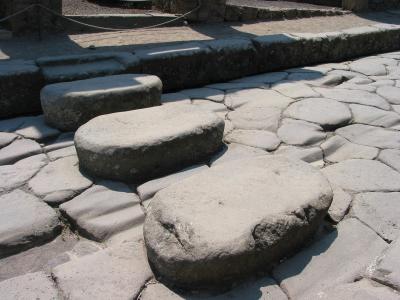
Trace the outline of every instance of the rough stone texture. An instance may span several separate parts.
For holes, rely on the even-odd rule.
[[[324,128],[336,128],[344,125],[348,123],[351,119],[351,113],[347,106],[339,102],[333,100],[321,98],[312,98],[299,101],[292,104],[285,110],[285,116],[295,119],[299,119],[310,122],[317,123]]]
[[[116,182],[101,182],[92,187],[70,201],[61,205],[60,208],[61,213],[66,216],[82,235],[99,242],[104,240],[117,233],[130,228],[140,226],[144,220],[144,213],[140,205],[140,201],[137,195],[135,194],[124,184]]]
[[[400,234],[400,221],[398,217],[400,210],[400,193],[367,193],[363,194],[359,194],[355,196],[350,213],[374,230],[386,240],[393,241]]]
[[[35,246],[53,238],[61,229],[57,215],[53,209],[35,197],[20,190],[15,190],[0,197],[0,257],[4,257]]]
[[[295,98],[319,97],[320,95],[311,88],[305,84],[303,83],[297,83],[287,82],[285,83],[279,83],[273,86],[272,88],[282,94],[288,97]]]
[[[46,166],[28,182],[29,187],[36,195],[40,197],[46,202],[52,205],[57,205],[66,201],[88,188],[92,185],[92,180],[80,172],[77,157],[73,156],[62,158],[50,163]]]
[[[320,145],[324,153],[324,157],[325,161],[333,163],[343,161],[349,159],[373,159],[377,157],[379,151],[377,148],[355,144],[350,142],[344,138],[340,136],[333,136]]]
[[[205,99],[217,102],[223,102],[225,97],[223,92],[219,90],[210,88],[195,88],[197,89],[193,89],[183,90],[179,92],[191,99]]]
[[[376,92],[377,92],[377,94],[383,97],[387,100],[392,104],[400,104],[400,88],[398,87],[389,86],[385,85],[386,86],[379,87]]]
[[[385,128],[391,127],[395,129],[400,129],[400,115],[395,112],[391,111],[387,111],[372,107],[362,105],[352,104],[349,106],[352,112],[353,118],[354,123],[364,124],[381,127],[387,127]]]
[[[92,174],[111,179],[126,181],[139,181],[167,174],[208,158],[222,146],[222,138],[224,127],[224,121],[214,114],[190,105],[177,104],[119,113],[97,117],[80,128],[75,135],[75,141],[78,155],[81,166]]]
[[[15,140],[18,136],[16,134],[4,132],[0,132],[0,148],[4,147],[8,145]]]
[[[283,145],[279,147],[279,149],[275,151],[275,154],[277,154],[294,158],[297,158],[309,163],[314,166],[318,167],[322,167],[324,164],[323,158],[323,154],[321,148],[318,147],[304,148],[292,146],[287,146]]]
[[[195,99],[193,100],[192,101],[192,105],[207,111],[214,112],[218,115],[223,119],[225,119],[225,115],[228,113],[228,109],[227,108],[224,104],[220,103],[215,103],[217,102],[201,99]]]
[[[292,299],[319,299],[318,295],[326,289],[337,285],[354,281],[362,275],[370,262],[385,249],[387,244],[373,231],[355,219],[350,218],[343,221],[338,225],[337,229],[286,261],[273,270],[273,274],[287,294]]]
[[[185,94],[179,93],[169,93],[165,94],[162,94],[161,99],[161,104],[163,105],[174,104],[178,103],[191,104],[191,99],[186,96]]]
[[[362,59],[353,62],[349,64],[350,69],[353,71],[361,73],[368,76],[375,76],[386,75],[387,73],[386,69],[384,65],[378,62],[370,60],[371,59]]]
[[[14,132],[26,138],[36,140],[42,140],[54,137],[60,134],[58,130],[50,127],[45,124],[44,115],[39,115],[41,116],[29,117],[19,118],[22,122],[18,127],[18,129]]]
[[[358,159],[350,159],[327,167],[322,170],[332,184],[337,185],[346,190],[357,192],[361,192],[378,191],[383,192],[400,191],[400,174],[389,167],[377,161]]]
[[[160,105],[162,84],[159,78],[155,76],[130,74],[116,75],[48,85],[41,91],[41,101],[46,121],[49,124],[64,131],[71,131],[76,129],[93,118],[100,115],[143,108]]]
[[[223,149],[214,156],[211,160],[211,166],[214,166],[223,163],[227,162],[231,162],[235,160],[248,158],[256,156],[269,154],[267,152],[259,148],[251,147],[235,143],[230,143],[232,144],[225,145]]]
[[[288,75],[288,73],[286,72],[270,72],[272,73],[267,73],[256,75],[245,77],[233,81],[231,82],[238,83],[255,83],[272,84],[280,81],[285,79]]]
[[[340,222],[348,211],[349,207],[351,203],[352,199],[351,195],[347,193],[342,189],[336,185],[332,185],[333,193],[333,200],[331,205],[328,211],[328,213],[331,219],[335,222]]]
[[[14,299],[23,300],[39,299],[42,300],[54,300],[59,299],[59,295],[54,283],[49,276],[42,272],[37,272],[35,273],[31,273],[13,278],[0,282],[0,293],[3,300],[16,300]]]
[[[252,147],[260,148],[268,151],[272,151],[276,149],[279,145],[281,141],[276,134],[268,131],[260,130],[243,130],[237,129],[239,130],[234,130],[225,137],[225,141],[229,143],[236,143],[241,144]]]
[[[142,244],[138,242],[127,242],[119,245],[112,246],[106,249],[56,267],[53,271],[52,275],[63,295],[69,299],[136,299],[145,283],[152,277],[152,273],[148,265]]]
[[[241,107],[234,111],[230,112],[227,116],[228,119],[231,120],[235,128],[241,129],[254,130],[266,130],[276,132],[278,128],[279,121],[281,116],[281,109],[274,107],[263,107],[255,108],[247,105]]]
[[[379,153],[378,160],[382,161],[382,162],[391,167],[399,172],[400,172],[400,150],[388,149],[384,149],[386,150],[383,150]]]
[[[36,142],[32,140],[26,139],[18,139],[13,142],[7,146],[0,149],[0,165],[11,164],[19,160],[42,152],[40,145]]]
[[[312,145],[322,141],[327,135],[319,125],[300,120],[287,119],[283,119],[282,123],[277,133],[280,139],[285,143],[291,145],[299,145],[303,146],[308,145]]]
[[[154,269],[166,280],[185,287],[220,285],[247,276],[257,270],[269,268],[272,263],[289,254],[312,236],[322,220],[332,200],[332,192],[329,184],[319,171],[303,162],[279,156],[263,156],[219,165],[160,191],[152,200],[144,226],[144,235],[150,261]]]
[[[62,158],[70,156],[75,156],[77,155],[76,151],[75,146],[69,146],[71,147],[67,147],[52,151],[47,153],[47,155],[50,160],[50,161],[54,161],[60,158]]]

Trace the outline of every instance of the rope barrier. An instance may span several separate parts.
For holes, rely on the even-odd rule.
[[[33,4],[29,6],[11,15],[5,17],[1,19],[0,18],[0,23],[3,22],[7,21],[8,20],[25,12],[31,9],[32,8],[37,6],[37,4]]]

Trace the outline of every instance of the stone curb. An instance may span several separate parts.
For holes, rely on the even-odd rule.
[[[22,114],[37,113],[40,107],[40,88],[51,82],[58,82],[57,77],[64,81],[131,72],[151,74],[160,77],[164,85],[164,91],[170,91],[195,87],[218,82],[223,82],[250,75],[269,72],[277,70],[321,63],[341,61],[356,57],[369,55],[377,53],[394,51],[400,49],[400,25],[380,24],[352,28],[338,32],[318,33],[279,34],[259,36],[252,38],[234,38],[195,42],[186,42],[171,46],[163,46],[140,50],[133,54],[126,52],[118,52],[104,56],[100,53],[47,58],[41,58],[35,61],[24,61],[14,65],[12,61],[0,62],[0,118],[4,118]],[[47,76],[47,68],[58,68],[62,65],[66,66],[71,60],[75,65],[69,66],[69,76]],[[83,69],[82,62],[88,63],[88,69]],[[76,77],[73,72],[78,64]],[[35,63],[39,68],[32,70]],[[23,80],[19,80],[23,74]],[[24,95],[23,99],[18,96]]]

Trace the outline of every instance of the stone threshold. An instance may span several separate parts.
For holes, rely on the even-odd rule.
[[[40,91],[46,84],[115,74],[132,73],[152,74],[161,78],[165,92],[202,86],[213,83],[224,82],[246,76],[289,68],[344,60],[378,53],[394,51],[400,49],[400,26],[380,23],[369,26],[351,28],[339,32],[276,34],[253,37],[229,38],[206,41],[190,41],[168,46],[161,46],[139,50],[133,53],[125,52],[112,52],[105,55],[93,54],[62,56],[57,56],[30,61],[12,60],[0,62],[0,118],[6,118],[18,115],[40,113]]]

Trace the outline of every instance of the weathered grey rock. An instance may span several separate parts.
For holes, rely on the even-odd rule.
[[[353,118],[353,122],[356,123],[371,125],[373,126],[386,127],[386,128],[391,127],[395,129],[400,129],[400,115],[392,111],[387,111],[376,108],[363,105],[351,104],[349,106],[352,112]]]
[[[7,256],[35,246],[51,239],[60,232],[61,228],[57,215],[54,210],[34,196],[20,190],[15,190],[0,197],[0,257]]]
[[[99,242],[104,240],[117,233],[142,224],[144,220],[144,213],[140,205],[140,199],[124,184],[116,182],[101,182],[92,187],[70,201],[59,206],[61,213],[65,215],[78,230],[82,235]]]
[[[251,274],[260,269],[265,270],[274,262],[293,251],[311,237],[321,222],[332,200],[332,192],[328,183],[318,170],[299,160],[294,160],[279,156],[262,156],[218,165],[158,192],[151,202],[144,228],[144,235],[150,261],[157,272],[167,281],[186,287],[222,285]]]
[[[272,151],[276,149],[279,145],[281,141],[276,134],[268,131],[260,130],[245,130],[237,129],[239,130],[234,130],[223,138],[229,143],[236,143],[246,145],[252,147],[260,148],[268,151]]]
[[[36,140],[41,140],[54,137],[60,134],[60,133],[57,129],[50,127],[45,124],[44,115],[32,117],[26,117],[20,118],[22,122],[21,124],[15,132],[15,133],[20,135],[26,138]]]
[[[57,205],[66,201],[72,198],[92,185],[92,180],[88,177],[80,172],[77,157],[75,156],[68,156],[70,157],[61,158],[55,161],[51,162],[46,166],[28,182],[29,187],[33,193],[42,198],[46,202],[52,205]]]
[[[314,166],[318,167],[322,167],[324,164],[323,158],[323,154],[321,148],[317,147],[305,148],[300,147],[281,145],[278,150],[276,150],[275,154],[279,154],[285,156],[299,159],[309,163]]]
[[[90,173],[102,177],[125,181],[140,181],[164,175],[206,159],[218,150],[222,145],[222,137],[224,129],[224,121],[215,114],[189,105],[179,104],[174,105],[170,105],[113,114],[97,117],[80,128],[75,135],[75,141],[80,165]]]
[[[310,87],[303,83],[298,83],[286,82],[284,83],[279,83],[272,86],[273,89],[286,96],[292,98],[301,98],[318,97],[321,95],[315,91]]]
[[[399,87],[389,86],[382,86],[377,89],[377,94],[383,97],[393,104],[400,104],[400,89]]]
[[[266,130],[276,132],[278,128],[279,121],[281,116],[281,109],[274,107],[265,107],[261,106],[258,108],[245,105],[236,110],[229,113],[226,117],[233,122],[235,128],[239,129],[258,130]]]
[[[352,103],[365,105],[372,106],[386,110],[390,110],[390,106],[387,101],[378,95],[361,90],[355,90],[335,88],[315,88],[316,91],[321,94],[325,97],[347,103]]]
[[[181,93],[166,93],[168,94],[163,94],[161,97],[161,104],[163,105],[167,105],[173,103],[178,103],[191,104],[191,99],[189,98],[185,95]]]
[[[333,200],[331,205],[328,211],[328,214],[332,220],[336,222],[340,222],[343,218],[347,212],[352,200],[352,199],[351,195],[347,193],[342,189],[339,187],[335,185],[331,185],[333,190]]]
[[[15,134],[14,133],[0,132],[0,148],[4,147],[8,145],[15,140],[18,136]]]
[[[324,159],[328,162],[338,162],[343,161],[349,159],[375,159],[378,155],[379,151],[377,148],[355,144],[350,142],[344,138],[338,135],[337,135],[330,138],[321,144],[321,148],[324,153]]]
[[[343,78],[351,80],[352,79],[357,77],[361,77],[367,79],[368,79],[368,77],[362,74],[355,72],[347,70],[333,70],[327,73],[330,75],[342,76]]]
[[[148,265],[142,244],[137,242],[128,242],[114,246],[108,248],[56,267],[53,271],[52,275],[56,282],[58,287],[66,298],[73,299],[130,299],[136,299],[145,283],[152,277],[152,273]]]
[[[366,84],[356,84],[349,82],[345,82],[335,87],[341,89],[356,90],[360,90],[372,93],[375,93],[378,87]]]
[[[367,192],[374,191],[381,192],[400,191],[400,174],[389,167],[377,161],[360,159],[349,159],[330,166],[323,169],[322,171],[327,177],[331,183],[337,185],[346,190],[357,192]]]
[[[0,192],[2,192],[16,188],[22,185],[36,174],[41,168],[47,164],[48,159],[44,154],[41,154],[23,159],[12,165],[8,165],[0,166]]]
[[[386,71],[385,65],[376,61],[368,59],[360,59],[362,60],[357,60],[349,64],[350,69],[353,71],[361,73],[368,76],[375,76],[386,75],[387,73],[387,69]]]
[[[312,145],[322,141],[327,135],[319,125],[300,120],[287,119],[283,119],[280,127],[277,132],[280,139],[285,143],[291,145]]]
[[[211,159],[211,166],[217,165],[221,163],[230,162],[235,160],[248,158],[256,156],[269,154],[267,152],[258,148],[243,145],[235,143],[232,143],[227,145]]]
[[[158,77],[149,75],[125,74],[83,80],[71,82],[58,83],[46,86],[41,93],[41,101],[44,114],[47,123],[55,127],[64,131],[72,131],[76,129],[93,118],[100,115],[143,108],[160,105],[162,83]]]
[[[49,143],[43,147],[44,151],[47,152],[48,152],[56,150],[63,148],[69,147],[74,145],[74,132],[66,132],[68,133],[63,133],[58,136],[57,139],[56,139],[50,143]]]
[[[343,221],[338,225],[337,229],[286,261],[273,270],[273,274],[289,297],[293,299],[319,299],[319,294],[328,288],[354,281],[362,275],[370,262],[388,245],[374,232],[356,219],[351,218]]]
[[[367,271],[367,275],[373,279],[381,283],[394,288],[398,291],[400,290],[400,256],[399,258],[400,250],[400,240],[398,239],[391,243],[389,247],[371,264]]]
[[[19,160],[42,152],[40,145],[36,142],[32,140],[26,139],[18,139],[13,142],[7,146],[0,149],[0,165],[11,164]]]
[[[62,158],[70,156],[75,156],[77,155],[76,151],[75,146],[71,146],[69,147],[63,148],[49,152],[48,151],[47,155],[51,161],[54,161],[60,158]]]
[[[42,272],[37,272],[35,273],[31,273],[13,278],[0,282],[0,292],[3,300],[16,300],[14,299],[23,300],[39,299],[42,300],[55,300],[59,299],[59,295],[54,283],[49,276]]]
[[[180,91],[180,94],[181,93],[187,96],[188,98],[193,99],[205,99],[217,102],[222,102],[224,101],[225,93],[220,90],[208,88],[197,88],[195,89],[189,89]]]
[[[309,98],[291,104],[284,112],[285,116],[296,119],[299,119],[311,122],[320,124],[324,128],[333,128],[345,125],[351,120],[351,113],[347,106],[337,101],[323,98]]]
[[[193,175],[208,169],[208,165],[196,165],[185,169],[173,174],[168,175],[164,177],[152,180],[145,183],[137,187],[137,191],[140,198],[143,201],[147,200],[151,198],[159,191],[167,187]]]
[[[359,194],[355,196],[350,213],[374,230],[386,240],[393,241],[400,234],[400,221],[398,218],[400,211],[400,193],[393,192],[395,193],[371,193]]]
[[[336,130],[336,134],[337,134],[356,144],[364,145],[373,147],[382,148],[396,149],[400,149],[400,132],[392,130],[371,126],[369,125],[356,124],[348,126]]]
[[[251,76],[245,77],[232,81],[234,83],[257,83],[270,84],[275,83],[284,79],[288,76],[288,72],[270,72],[272,73],[268,73]]]
[[[225,115],[228,113],[228,109],[227,108],[224,104],[220,103],[217,103],[212,101],[200,99],[196,99],[192,100],[192,105],[207,111],[214,112],[222,118],[225,119]]]
[[[399,172],[400,172],[400,150],[390,149],[384,149],[379,153],[378,160],[382,161],[382,162],[391,167]]]

